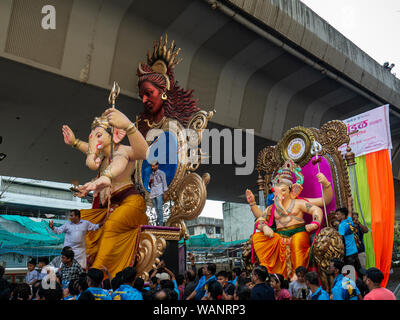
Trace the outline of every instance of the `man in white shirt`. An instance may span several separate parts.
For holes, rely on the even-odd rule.
[[[53,221],[49,221],[49,226],[55,234],[65,233],[64,247],[69,245],[73,250],[75,259],[79,262],[83,269],[86,269],[86,248],[85,237],[87,231],[95,231],[99,229],[104,223],[94,224],[86,220],[80,220],[80,211],[75,209],[70,211],[70,221],[59,227],[54,227]]]
[[[159,226],[163,225],[163,208],[162,210],[163,202],[167,200],[166,192],[168,189],[166,180],[166,176],[164,172],[158,169],[158,162],[151,162],[152,172],[149,179],[150,197],[157,214],[157,225]]]

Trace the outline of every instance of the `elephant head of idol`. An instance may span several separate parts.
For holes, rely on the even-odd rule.
[[[288,159],[284,164],[279,170],[272,181],[274,194],[274,201],[276,206],[283,208],[282,204],[286,198],[295,199],[300,195],[303,188],[302,186],[303,182],[303,176],[301,173],[301,168],[295,164],[292,160]],[[293,174],[296,178],[296,183],[293,183]]]
[[[113,130],[106,117],[101,116],[95,118],[91,126],[91,132],[88,139],[89,149],[87,155],[86,161],[86,165],[92,170],[97,170],[105,156],[110,154],[111,148],[111,141],[113,140],[114,144],[118,145],[126,135],[126,132],[123,130],[115,128]]]

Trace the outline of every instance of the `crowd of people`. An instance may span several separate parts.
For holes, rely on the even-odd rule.
[[[269,274],[266,268],[260,265],[255,267],[251,273],[236,267],[231,271],[222,270],[218,272],[215,263],[209,263],[201,268],[196,267],[194,256],[189,253],[191,264],[190,268],[183,274],[175,274],[161,261],[151,273],[148,283],[138,276],[135,267],[128,267],[122,270],[112,277],[106,268],[99,269],[89,268],[86,273],[75,259],[73,250],[69,247],[64,247],[60,256],[53,259],[49,264],[45,257],[38,259],[38,266],[33,259],[28,262],[28,272],[24,283],[8,283],[3,277],[5,267],[0,267],[0,300],[146,300],[167,301],[190,300],[344,300],[396,300],[394,294],[387,289],[380,286],[384,276],[378,268],[360,269],[362,277],[354,281],[342,273],[344,261],[337,259],[332,259],[329,271],[334,277],[333,287],[329,295],[321,286],[318,274],[314,271],[308,272],[305,267],[300,267],[295,270],[296,280],[290,282],[279,274]],[[54,284],[50,275],[54,275]]]
[[[319,275],[315,271],[308,272],[307,268],[300,266],[295,271],[295,280],[290,281],[280,274],[271,273],[262,265],[255,266],[251,273],[236,267],[230,271],[222,270],[218,272],[215,263],[209,263],[201,268],[196,268],[194,256],[189,252],[191,267],[183,274],[174,274],[162,261],[150,272],[149,281],[145,282],[139,277],[134,267],[128,267],[120,271],[113,277],[104,266],[100,269],[92,268],[87,270],[85,261],[82,265],[82,260],[86,260],[84,240],[84,235],[89,227],[95,229],[102,226],[85,224],[86,220],[81,220],[78,210],[71,210],[70,222],[56,229],[51,223],[50,228],[57,232],[66,232],[66,239],[60,256],[55,257],[51,262],[45,257],[30,260],[27,264],[28,271],[24,283],[10,284],[3,277],[5,267],[0,267],[0,299],[11,300],[165,300],[169,301],[180,300],[396,300],[394,293],[380,286],[384,278],[382,271],[376,268],[365,269],[365,248],[362,236],[369,231],[367,227],[360,224],[357,213],[351,213],[345,208],[340,208],[335,211],[337,223],[336,227],[345,244],[345,255],[343,260],[332,259],[328,270],[335,280],[329,294],[321,287]],[[351,275],[342,273],[349,271],[344,266],[354,265],[356,279],[351,279]]]

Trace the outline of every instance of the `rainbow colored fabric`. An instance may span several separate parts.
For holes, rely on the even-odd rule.
[[[360,203],[354,198],[354,205],[355,211],[360,213],[360,205],[362,210],[365,220],[371,232],[364,234],[364,240],[366,251],[366,268],[375,267],[381,270],[385,277],[381,285],[386,287],[388,280],[391,266],[394,231],[394,216],[395,212],[394,189],[392,170],[389,153],[387,149],[365,155],[356,157],[356,168],[357,183],[360,200]],[[360,222],[363,222],[360,214],[359,215]]]

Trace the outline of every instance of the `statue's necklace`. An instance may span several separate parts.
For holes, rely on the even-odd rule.
[[[161,127],[164,123],[166,119],[165,115],[158,123],[152,122],[151,123],[148,119],[144,119],[144,123],[145,121],[147,125],[150,129],[154,128],[158,128]]]
[[[295,200],[293,198],[289,206],[286,211],[287,213],[291,214],[295,204]],[[279,205],[277,205],[277,209],[280,216],[289,216],[285,214],[283,208]]]

